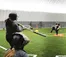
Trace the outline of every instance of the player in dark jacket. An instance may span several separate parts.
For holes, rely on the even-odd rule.
[[[5,20],[6,30],[6,39],[9,43],[12,49],[12,42],[11,44],[12,39],[12,35],[13,33],[22,31],[19,27],[17,23],[14,21],[17,20],[17,14],[13,13],[11,13],[10,15],[9,13],[9,18]]]
[[[17,19],[17,14],[13,13],[10,13],[9,16],[9,18],[5,20],[6,30],[6,39],[10,45],[11,46],[10,50],[6,53],[5,57],[10,57],[14,55],[16,50],[20,50],[24,52],[26,54],[23,50],[24,46],[29,42],[29,39],[24,35],[19,33],[21,32],[23,27],[22,26],[18,26],[20,25],[16,22],[15,22]],[[19,55],[18,52],[17,54]],[[26,55],[25,57],[27,57]],[[11,52],[10,53],[10,51],[11,51]],[[17,56],[16,55],[16,57],[17,57]]]

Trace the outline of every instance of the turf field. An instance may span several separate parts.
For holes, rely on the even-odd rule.
[[[54,36],[55,32],[51,33],[50,34],[51,29],[49,28],[42,28],[37,30],[39,30],[39,32],[41,32],[47,35],[47,37],[43,37],[33,33],[27,30],[25,30],[22,32],[30,38],[30,43],[29,44],[25,46],[25,49],[28,54],[37,54],[37,57],[55,57],[57,55],[65,55],[66,53],[66,28],[63,28],[59,30],[60,35],[61,34],[64,34],[64,36],[59,37],[61,36]],[[6,42],[5,37],[5,31],[4,30],[0,30],[0,45],[4,47],[9,48],[10,47],[8,43]],[[3,57],[5,52],[4,50],[0,48],[0,57]]]

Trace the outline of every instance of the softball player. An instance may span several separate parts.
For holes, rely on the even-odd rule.
[[[57,22],[56,25],[52,27],[51,33],[56,30],[57,25],[58,26]]]
[[[25,35],[19,33],[22,31],[22,26],[18,26],[20,25],[14,21],[17,20],[17,14],[14,13],[10,13],[9,16],[9,18],[5,20],[6,32],[6,39],[9,44],[10,44],[11,48],[6,52],[5,57],[28,57],[25,51],[23,50],[25,45],[29,42],[28,36],[27,38]],[[21,27],[21,28],[20,29],[20,27]]]
[[[58,24],[55,31],[56,31],[56,35],[58,35],[58,32],[60,28],[60,24]]]

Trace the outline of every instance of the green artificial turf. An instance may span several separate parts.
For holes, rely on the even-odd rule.
[[[32,33],[32,32],[28,30],[24,30],[23,33],[29,37],[30,41],[31,42],[27,45],[26,45],[24,49],[25,49],[28,54],[37,54],[37,57],[55,57],[57,55],[65,55],[66,53],[66,28],[62,28],[59,30],[59,34],[64,34],[64,36],[62,37],[58,36],[54,36],[55,32],[54,30],[52,34],[51,32],[50,34],[51,28],[40,28],[42,29],[37,29],[38,31],[43,33],[46,34],[47,37],[43,37],[34,33]],[[2,30],[0,32],[0,45],[5,47],[8,48],[10,47],[8,43],[5,39],[5,32],[6,31]],[[4,57],[3,56],[5,52],[4,50],[0,48],[0,57]]]

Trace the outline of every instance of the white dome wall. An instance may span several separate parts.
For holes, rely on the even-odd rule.
[[[18,21],[43,21],[47,22],[45,21],[50,22],[56,22],[57,21],[62,22],[66,22],[66,14],[58,13],[60,14],[56,13],[52,13],[42,12],[33,12],[21,11],[17,11],[5,10],[0,10],[0,21],[3,21],[8,18],[9,13],[14,12],[12,13],[17,13],[18,17]]]

